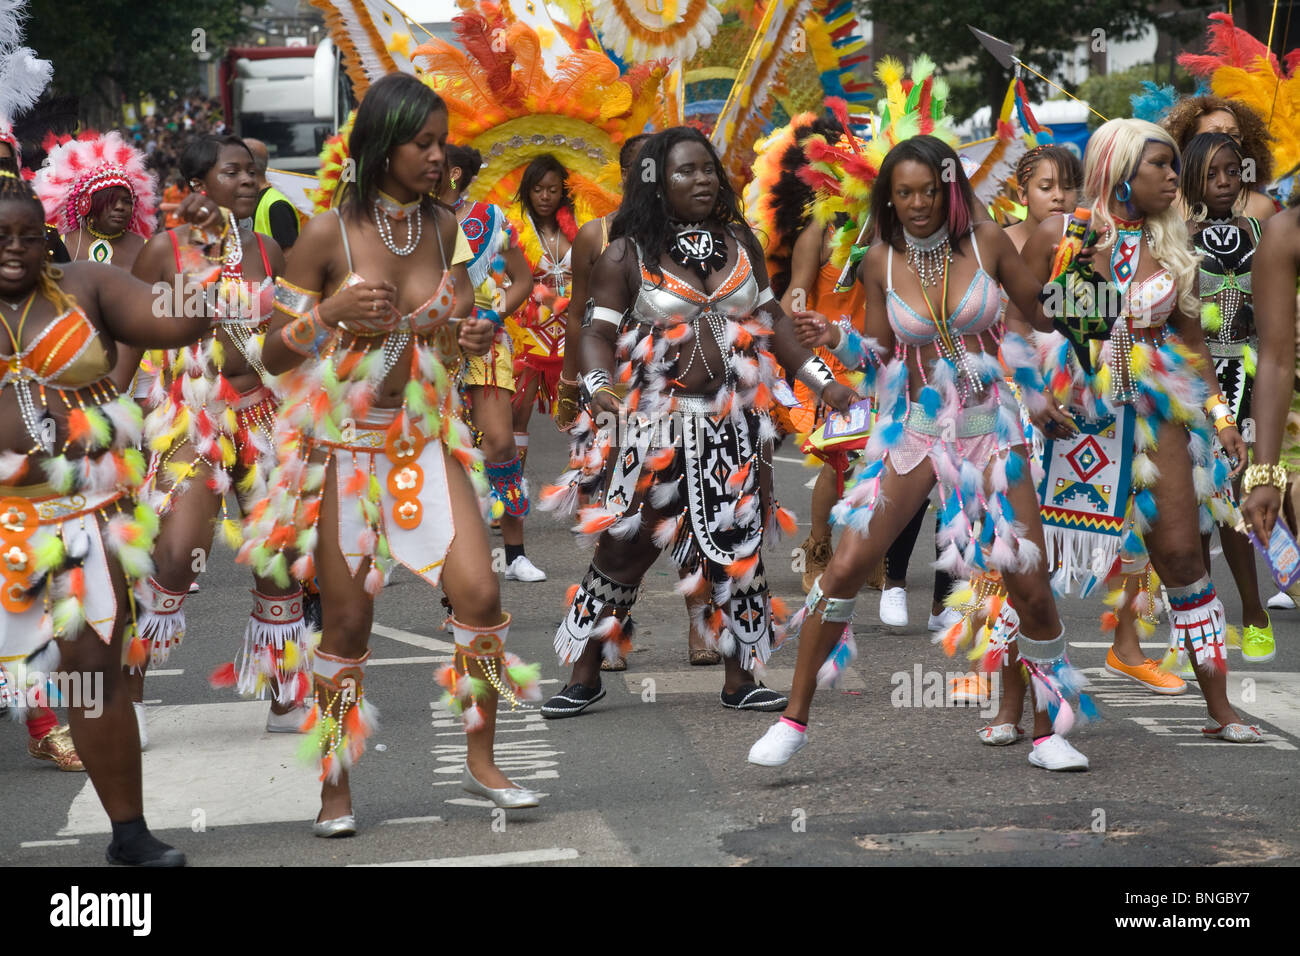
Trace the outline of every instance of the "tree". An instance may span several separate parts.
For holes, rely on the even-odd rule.
[[[889,52],[906,59],[924,51],[941,67],[964,68],[979,82],[980,102],[990,105],[996,117],[1011,76],[978,42],[967,27],[972,25],[1013,45],[1019,58],[1043,73],[1058,67],[1082,40],[1095,52],[1104,52],[1107,43],[1137,38],[1144,27],[1160,16],[1154,9],[1125,0],[1023,0],[1019,2],[992,2],[988,0],[857,0],[870,18],[888,29]],[[1181,6],[1206,6],[1204,0],[1193,0]],[[1033,91],[1034,79],[1026,75],[1026,83]],[[1035,98],[1049,91],[1042,89]]]
[[[215,58],[246,28],[240,0],[29,0],[28,44],[54,64],[53,93],[78,97],[82,118],[103,126],[120,121],[121,104],[147,97],[163,98],[195,87],[203,52]]]

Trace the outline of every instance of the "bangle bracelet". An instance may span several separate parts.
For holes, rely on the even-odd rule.
[[[334,334],[322,322],[319,315],[319,307],[316,306],[307,314],[286,325],[281,331],[281,338],[285,345],[297,354],[319,358],[321,349]]]
[[[610,385],[613,380],[609,371],[602,368],[597,368],[583,377],[582,382],[583,387],[589,397],[593,397],[602,387],[606,387]]]
[[[1216,416],[1216,410],[1219,406],[1230,407],[1226,396],[1221,392],[1209,397],[1205,402],[1203,407],[1207,413],[1212,417]]]
[[[1288,473],[1286,467],[1279,464],[1252,464],[1246,468],[1242,481],[1243,495],[1247,495],[1257,487],[1267,485],[1277,488],[1280,493],[1285,495],[1288,482]]]
[[[819,398],[828,386],[836,381],[829,367],[814,353],[800,366],[795,375],[796,379],[804,383]]]

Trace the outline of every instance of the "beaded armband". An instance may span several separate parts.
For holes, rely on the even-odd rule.
[[[835,382],[835,378],[829,368],[821,358],[814,354],[797,370],[795,377],[804,384],[820,398],[826,387]]]
[[[1281,465],[1251,464],[1245,470],[1242,481],[1243,494],[1247,495],[1255,488],[1260,486],[1269,485],[1277,488],[1279,492],[1285,495],[1288,483],[1288,473],[1286,467]]]
[[[276,279],[274,296],[276,308],[295,318],[301,318],[306,317],[313,307],[319,303],[321,297],[319,292],[313,292],[300,288],[281,277]]]
[[[300,315],[281,329],[281,339],[288,348],[300,355],[319,358],[321,350],[334,334],[320,319],[317,305],[313,306],[307,315]]]

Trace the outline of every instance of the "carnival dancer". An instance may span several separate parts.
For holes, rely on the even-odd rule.
[[[471,422],[480,434],[485,469],[493,500],[493,515],[499,519],[506,556],[506,580],[539,581],[524,552],[523,521],[530,508],[528,489],[523,476],[523,458],[515,444],[511,400],[515,387],[511,340],[504,327],[505,317],[514,314],[533,295],[531,267],[514,239],[513,230],[503,210],[491,203],[467,200],[465,195],[482,166],[482,154],[471,148],[448,143],[447,150],[448,175],[439,198],[454,210],[473,254],[466,266],[475,295],[475,316],[491,320],[498,329],[488,356],[465,355],[457,378],[464,391]]]
[[[84,772],[84,766],[77,753],[67,725],[59,723],[56,713],[50,707],[31,701],[25,711],[25,724],[29,735],[28,752],[35,759],[52,761],[59,770],[73,772]],[[0,175],[21,176],[19,145],[6,121],[0,118]],[[22,656],[16,656],[11,662],[0,656],[0,683],[10,683],[4,671],[5,664],[20,660]],[[47,229],[46,236],[58,241],[57,232]]]
[[[1033,147],[1025,152],[1017,163],[1015,177],[1018,198],[1026,211],[1025,219],[1006,228],[1006,233],[1018,251],[1023,248],[1028,239],[1046,218],[1073,210],[1083,178],[1082,165],[1076,155],[1065,147],[1054,144],[1044,144]]]
[[[1247,453],[1227,399],[1221,394],[1200,325],[1196,259],[1176,207],[1180,158],[1174,140],[1161,128],[1141,120],[1119,119],[1104,124],[1092,135],[1085,159],[1085,193],[1091,203],[1091,229],[1099,235],[1099,318],[1067,319],[1069,338],[1058,333],[1041,344],[1049,402],[1038,415],[1047,438],[1068,418],[1112,429],[1123,442],[1131,441],[1133,457],[1111,493],[1123,522],[1120,533],[1104,540],[1080,531],[1056,532],[1064,553],[1092,555],[1097,547],[1103,560],[1061,570],[1061,590],[1068,590],[1071,576],[1109,575],[1116,584],[1106,602],[1116,608],[1126,603],[1139,617],[1139,631],[1152,631],[1154,573],[1165,583],[1172,626],[1170,649],[1158,666],[1167,671],[1190,659],[1211,716],[1205,736],[1235,742],[1259,742],[1259,729],[1243,724],[1226,697],[1226,615],[1207,572],[1198,537],[1217,522],[1233,521],[1231,505],[1215,491],[1226,486],[1230,466],[1211,452],[1214,431],[1236,475],[1245,466]],[[1068,225],[1064,216],[1047,219],[1024,248],[1024,259],[1039,280],[1051,275],[1054,251]],[[1158,665],[1142,659],[1136,633],[1129,639],[1119,632],[1106,664],[1124,672]],[[1102,626],[1114,628],[1115,615],[1107,613]]]
[[[1016,335],[1003,335],[1000,284],[1040,328],[1048,326],[1036,300],[1039,290],[1000,227],[988,222],[974,223],[974,197],[954,150],[936,136],[920,135],[898,141],[880,163],[870,198],[875,238],[859,269],[866,288],[867,333],[896,359],[875,375],[878,417],[866,455],[872,462],[833,511],[845,529],[838,550],[786,631],[801,638],[789,706],[784,717],[750,748],[749,762],[780,767],[805,745],[809,705],[820,678],[828,682],[853,654],[851,622],[855,597],[866,575],[939,481],[942,556],[938,564],[954,573],[997,569],[1007,584],[1013,605],[999,650],[1006,708],[1021,709],[1026,687],[1019,664],[1027,665],[1037,699],[1031,764],[1053,770],[1084,770],[1089,762],[1064,739],[1073,722],[1072,698],[1081,681],[1065,656],[1065,636],[1042,560],[1043,538],[1016,401],[1006,375],[1024,386],[1040,385],[1027,344]],[[841,341],[844,365],[855,367],[872,365],[855,335]]]
[[[526,463],[529,438],[528,428],[533,408],[550,413],[557,396],[564,360],[564,342],[572,276],[572,245],[578,230],[573,201],[566,182],[569,173],[551,154],[542,154],[527,165],[521,180],[516,203],[507,210],[533,274],[534,290],[522,315],[506,319],[514,341],[516,389],[512,401],[515,439],[522,462]],[[513,580],[544,581],[547,576],[521,553]]]
[[[49,136],[44,144],[47,156],[34,181],[35,189],[44,206],[48,218],[56,224],[72,259],[109,263],[130,269],[156,227],[157,177],[146,168],[144,154],[127,143],[116,129],[105,134],[86,133],[77,138]]]
[[[1206,133],[1223,133],[1233,138],[1240,147],[1244,157],[1251,160],[1255,178],[1244,192],[1244,204],[1240,214],[1262,222],[1273,215],[1278,208],[1271,198],[1260,191],[1272,181],[1274,162],[1271,146],[1273,139],[1264,120],[1250,104],[1211,95],[1186,97],[1177,101],[1160,124],[1171,136],[1180,152],[1185,150],[1194,136]],[[1185,202],[1185,213],[1190,214],[1190,205]]]
[[[399,562],[431,586],[442,585],[453,608],[448,624],[456,645],[454,664],[439,673],[446,706],[463,716],[468,734],[463,786],[505,808],[536,806],[537,796],[512,784],[492,761],[497,697],[535,696],[536,671],[505,650],[511,616],[502,612],[482,512],[470,475],[475,458],[467,425],[458,418],[457,394],[445,368],[457,346],[480,356],[488,352],[496,330],[491,320],[470,318],[474,293],[463,264],[471,258],[454,215],[434,201],[444,173],[448,114],[441,98],[417,78],[399,72],[371,84],[356,114],[348,146],[357,177],[342,184],[336,213],[318,216],[306,225],[276,291],[276,315],[266,340],[263,362],[284,384],[277,466],[270,479],[270,497],[254,509],[241,557],[268,578],[318,578],[325,630],[313,661],[316,703],[308,721],[312,752],[321,760],[322,806],[313,831],[321,837],[350,836],[357,831],[348,778],[375,725],[375,707],[364,691],[364,672],[376,598],[388,570]]]
[[[1276,521],[1285,521],[1282,512],[1288,489],[1288,470],[1293,476],[1300,467],[1300,431],[1295,420],[1300,416],[1300,393],[1295,389],[1297,341],[1296,323],[1300,320],[1300,194],[1293,194],[1291,206],[1266,223],[1254,257],[1253,280],[1253,303],[1259,340],[1259,356],[1251,408],[1255,423],[1254,462],[1246,469],[1243,479],[1244,500],[1241,508],[1246,526],[1262,541],[1269,541]]]
[[[274,241],[238,224],[251,216],[257,200],[255,160],[241,139],[198,135],[185,144],[179,167],[195,194],[209,206],[228,209],[216,280],[200,303],[212,316],[212,331],[195,344],[162,355],[162,374],[152,380],[144,438],[153,457],[144,496],[162,520],[154,552],[155,571],[148,581],[153,606],[140,614],[140,643],[131,648],[128,680],[144,746],[148,744],[143,688],[147,667],[163,663],[186,636],[185,600],[199,570],[194,554],[210,552],[219,522],[224,540],[236,550],[242,543],[239,524],[227,512],[226,494],[234,489],[243,516],[266,495],[266,474],[274,461],[275,401],[261,362],[261,341],[273,310],[274,279],[284,269],[284,257]],[[268,576],[254,579],[253,607],[235,663],[219,672],[216,682],[235,684],[244,695],[272,696],[267,732],[296,732],[304,717],[308,644],[302,621],[302,590],[296,582],[280,582]],[[135,276],[175,295],[179,277],[186,270],[184,230],[167,230],[151,239],[133,269]]]
[[[116,390],[109,375],[119,343],[162,348],[179,347],[207,330],[208,319],[163,305],[164,317],[155,319],[156,298],[149,287],[123,270],[80,261],[60,269],[48,263],[43,210],[32,189],[10,170],[0,168],[0,325],[4,326],[5,373],[0,382],[0,445],[0,532],[4,543],[0,658],[7,661],[9,688],[30,697],[50,673],[80,681],[83,692],[69,695],[71,737],[112,824],[113,837],[106,855],[110,863],[158,866],[183,866],[184,855],[153,837],[144,822],[139,743],[121,670],[124,642],[131,639],[139,582],[151,572],[149,553],[158,520],[149,507],[132,499],[144,475],[139,407]],[[208,231],[221,220],[215,202],[204,208],[197,199],[185,205],[186,220]]]
[[[675,127],[650,137],[638,155],[657,175],[632,177],[611,231],[611,243],[593,269],[583,346],[589,409],[580,416],[569,470],[542,495],[555,510],[572,511],[580,493],[604,489],[603,501],[580,512],[580,531],[597,540],[595,556],[581,584],[575,587],[553,644],[562,662],[574,664],[568,685],[541,708],[544,718],[573,717],[604,697],[598,662],[628,649],[622,627],[643,577],[666,546],[685,575],[678,590],[705,598],[696,611],[696,625],[727,660],[721,703],[731,709],[780,710],[786,697],[756,682],[751,672],[766,661],[772,648],[772,617],[782,611],[768,592],[760,551],[766,528],[793,529],[793,517],[776,503],[771,478],[771,442],[776,434],[766,411],[778,360],[812,385],[820,400],[844,412],[856,398],[814,354],[797,346],[792,325],[768,288],[760,247],[740,215],[736,196],[709,141],[693,128]],[[618,417],[616,436],[608,418]]]
[[[592,269],[609,244],[615,211],[605,216],[591,220],[579,229],[574,241],[572,254],[573,278],[571,302],[576,303],[569,309],[566,331],[565,365],[558,389],[554,418],[561,431],[570,431],[576,422],[580,406],[580,368],[582,321],[586,302],[590,300],[589,288]],[[693,666],[712,666],[722,662],[722,656],[709,646],[695,624],[696,616],[691,613],[691,606],[700,600],[695,596],[685,595],[688,618],[688,661]],[[626,139],[619,151],[620,180],[626,189],[627,178],[643,144],[652,134],[639,134]],[[627,669],[627,657],[621,652],[612,657],[602,657],[600,667],[602,671],[623,671]],[[629,644],[636,629],[630,615],[623,626]],[[580,496],[579,505],[587,505]]]
[[[1246,206],[1249,187],[1241,179],[1246,154],[1231,136],[1219,132],[1194,136],[1183,153],[1182,195],[1191,217],[1187,225],[1200,261],[1197,287],[1201,303],[1200,317],[1221,393],[1238,423],[1251,417],[1252,386],[1257,363],[1255,319],[1252,304],[1252,265],[1261,232],[1260,221],[1237,212]],[[1223,524],[1219,526],[1220,543],[1242,601],[1243,617],[1242,655],[1244,660],[1261,664],[1274,659],[1275,645],[1270,619],[1259,597],[1254,549],[1246,536]],[[1206,567],[1209,568],[1209,534],[1203,535]],[[1234,499],[1239,501],[1239,481],[1234,483]]]

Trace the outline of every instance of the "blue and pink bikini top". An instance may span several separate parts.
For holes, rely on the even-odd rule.
[[[953,334],[958,336],[977,335],[995,326],[1001,317],[1004,301],[999,284],[984,269],[973,230],[970,237],[978,267],[972,280],[956,309],[948,318],[948,324]],[[894,289],[892,282],[892,264],[896,250],[890,247],[887,259],[886,311],[889,323],[900,345],[921,346],[932,343],[938,336],[938,331],[931,317],[919,315]]]

